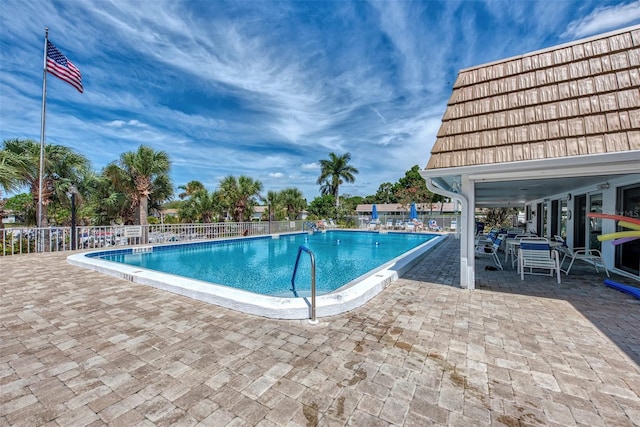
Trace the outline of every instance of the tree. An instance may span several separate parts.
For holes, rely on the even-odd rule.
[[[394,191],[394,184],[388,182],[380,184],[380,185],[375,196],[375,203],[397,203],[397,197]]]
[[[500,207],[502,208],[488,208],[484,210],[485,214],[485,218],[484,222],[486,227],[508,228],[512,226],[512,220],[514,215],[517,216],[519,211],[515,208]]]
[[[193,194],[200,190],[205,189],[204,185],[199,181],[195,180],[193,180],[189,182],[184,186],[179,186],[178,189],[181,189],[185,191],[181,192],[178,196],[181,200],[189,197]]]
[[[330,190],[335,199],[336,207],[339,207],[339,185],[345,182],[352,183],[356,180],[354,175],[359,173],[356,168],[348,164],[351,159],[350,153],[346,153],[340,156],[336,155],[332,151],[329,155],[329,159],[320,160],[321,173],[317,181],[317,184],[325,186]]]
[[[33,197],[27,193],[20,193],[5,200],[6,204],[4,208],[13,212],[18,217],[24,218],[25,225],[36,224],[36,216],[35,207],[33,203]]]
[[[238,179],[231,175],[223,179],[220,184],[219,194],[222,202],[222,206],[226,208],[236,222],[246,221],[249,220],[254,208],[258,203],[257,201],[262,190],[262,182],[252,179],[242,174]]]
[[[267,192],[267,196],[262,199],[267,205],[267,218],[270,222],[281,218],[284,214],[284,210],[282,204],[281,193],[279,192],[271,190]]]
[[[337,213],[337,209],[335,205],[335,199],[333,195],[325,195],[318,197],[314,198],[308,207],[309,214],[318,219],[323,218],[335,218]]]
[[[119,166],[116,162],[112,162],[105,167],[100,175],[97,175],[86,184],[91,187],[90,193],[91,203],[94,208],[94,222],[99,225],[104,225],[115,221],[127,224],[133,224],[136,220],[136,208],[138,204],[138,199],[136,194],[135,185],[124,169]]]
[[[204,223],[211,223],[222,211],[221,200],[219,193],[215,192],[209,192],[206,188],[202,188],[191,194],[188,200],[183,203],[179,208],[179,217],[190,222],[194,222],[200,220]]]
[[[295,220],[298,216],[306,207],[307,203],[301,191],[296,188],[292,187],[284,189],[280,192],[280,199],[285,207],[286,209],[287,216],[289,220]]]
[[[350,214],[355,211],[358,205],[367,202],[364,202],[364,198],[360,196],[349,196],[345,195],[343,199],[342,208],[349,214]]]
[[[153,181],[152,188],[152,192],[148,200],[149,211],[154,211],[158,212],[162,210],[164,203],[170,199],[173,194],[173,186],[169,174],[163,174],[156,177]]]
[[[22,159],[20,157],[9,151],[2,149],[0,152],[0,229],[4,228],[3,222],[5,205],[7,201],[2,198],[2,191],[8,192],[16,190],[19,188],[20,170],[24,167]]]
[[[319,191],[321,195],[330,195],[334,196],[335,195],[337,190],[336,186],[332,185],[331,180],[327,179],[321,183]]]
[[[20,165],[18,169],[18,176],[17,185],[22,186],[27,186],[34,199],[34,203],[37,207],[38,200],[42,199],[42,225],[47,226],[47,217],[46,210],[48,205],[65,197],[64,192],[71,184],[78,185],[84,172],[89,169],[89,162],[85,157],[62,145],[48,144],[44,146],[44,175],[42,179],[42,195],[39,194],[40,186],[39,172],[40,166],[40,144],[32,140],[13,139],[4,141],[2,151],[6,151],[21,159]]]
[[[130,151],[122,154],[119,161],[119,165],[125,172],[128,179],[132,183],[135,190],[134,199],[137,203],[133,203],[138,209],[138,215],[136,219],[136,223],[142,225],[148,225],[148,213],[149,197],[154,191],[154,181],[160,180],[163,181],[165,186],[170,183],[168,176],[170,168],[170,162],[167,153],[163,151],[156,151],[147,146],[141,145],[136,152]],[[131,189],[131,184],[127,186]]]
[[[430,205],[434,202],[443,201],[445,197],[435,194],[428,190],[425,180],[420,174],[418,165],[414,165],[411,169],[406,172],[404,177],[400,178],[398,183],[394,184],[394,193],[397,202],[405,206],[409,206],[412,202],[419,203],[427,203]]]

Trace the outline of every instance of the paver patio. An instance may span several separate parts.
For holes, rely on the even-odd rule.
[[[476,291],[459,289],[458,241],[451,236],[410,272],[364,306],[349,313],[320,319],[320,324],[255,317],[66,264],[66,253],[0,257],[0,425],[96,425],[311,426],[542,425],[623,426],[640,425],[640,300],[603,286],[604,273],[598,274],[589,266],[578,267],[558,286],[552,278],[537,276],[521,281],[515,271],[487,271],[480,262]],[[638,284],[614,275],[614,281]]]

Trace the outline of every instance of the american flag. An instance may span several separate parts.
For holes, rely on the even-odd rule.
[[[55,76],[75,87],[80,93],[83,93],[83,88],[80,70],[69,60],[51,43],[47,40],[46,70]]]

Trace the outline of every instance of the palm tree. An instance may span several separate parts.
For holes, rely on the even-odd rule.
[[[167,153],[163,151],[156,151],[147,146],[141,145],[136,152],[131,151],[123,153],[120,158],[120,167],[125,171],[135,190],[133,196],[138,208],[138,217],[136,223],[140,225],[148,225],[148,209],[149,197],[154,191],[154,181],[159,179],[165,181],[165,187],[167,183],[171,186],[168,176],[170,168],[170,161]]]
[[[2,189],[6,192],[17,190],[19,187],[19,171],[23,166],[22,161],[19,157],[8,151],[3,149],[4,150],[0,150],[0,229],[5,228],[2,220],[4,217],[4,208],[7,202],[2,197]]]
[[[280,192],[280,197],[282,202],[285,206],[289,220],[295,220],[300,213],[305,209],[307,204],[304,198],[302,193],[296,188],[286,188]]]
[[[262,190],[262,184],[259,180],[254,180],[249,177],[242,175],[237,179],[231,175],[221,180],[219,193],[224,206],[232,214],[234,221],[239,222],[248,220],[253,211]]]
[[[136,214],[135,210],[138,205],[138,198],[136,194],[135,185],[124,169],[119,166],[116,162],[112,162],[103,169],[101,174],[97,176],[91,182],[92,190],[88,193],[91,194],[94,209],[95,221],[99,224],[108,224],[114,221],[121,221],[125,224],[133,224],[136,220]]]
[[[53,144],[49,144],[44,147],[44,175],[42,179],[42,195],[39,194],[39,184],[40,144],[32,140],[11,139],[3,141],[3,151],[7,151],[22,160],[18,169],[18,185],[23,185],[29,187],[35,206],[41,198],[42,202],[42,226],[47,226],[47,217],[46,210],[48,205],[61,197],[61,190],[68,188],[70,184],[76,185],[81,181],[81,177],[85,171],[89,169],[89,164],[88,160],[68,147]]]
[[[222,212],[222,208],[220,204],[220,195],[216,192],[210,192],[203,188],[192,193],[190,198],[180,206],[179,211],[180,217],[189,221],[202,220],[203,223],[210,223]]]
[[[177,196],[181,199],[181,200],[191,196],[198,191],[205,189],[204,185],[199,181],[193,180],[182,186],[178,186],[178,189],[185,190]]]
[[[329,155],[329,159],[320,160],[321,172],[316,184],[323,185],[329,184],[329,188],[334,192],[332,193],[336,200],[336,207],[339,207],[339,185],[344,182],[351,183],[355,182],[355,176],[353,175],[359,173],[356,168],[348,164],[351,159],[350,153],[346,153],[340,156],[336,155],[333,151]]]
[[[336,192],[336,187],[332,185],[331,181],[329,179],[325,179],[325,181],[321,184],[320,185],[320,194],[324,196],[325,195],[331,195],[333,196]],[[339,182],[339,184],[341,183],[343,182]]]
[[[277,212],[279,210],[281,202],[281,193],[274,191],[268,191],[266,196],[264,200],[268,207],[268,221],[274,221],[278,217]]]

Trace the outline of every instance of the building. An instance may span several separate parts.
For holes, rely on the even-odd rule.
[[[421,173],[431,191],[460,201],[462,230],[460,255],[461,287],[475,288],[474,231],[475,227],[474,210],[478,207],[525,206],[528,229],[542,236],[564,235],[570,247],[600,248],[608,268],[620,274],[640,279],[640,239],[616,246],[596,240],[598,235],[617,231],[615,220],[589,219],[588,212],[616,213],[640,219],[640,25],[459,71],[427,166]]]

